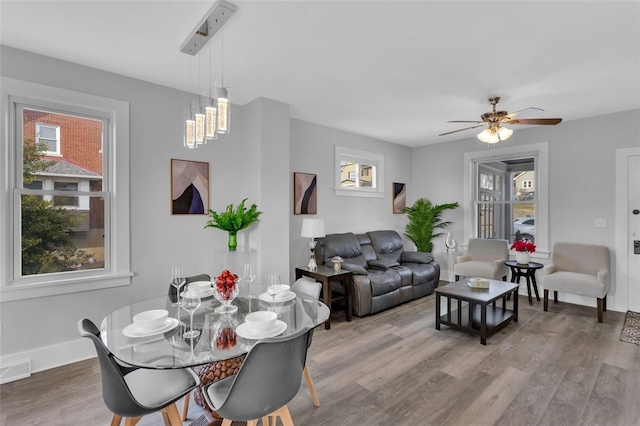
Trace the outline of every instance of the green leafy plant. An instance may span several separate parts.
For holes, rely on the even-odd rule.
[[[414,202],[412,206],[405,208],[404,212],[407,214],[409,221],[405,229],[405,236],[412,240],[420,252],[433,252],[433,247],[432,240],[437,237],[444,234],[436,231],[446,228],[451,222],[442,220],[441,215],[443,211],[457,208],[460,205],[456,202],[439,205],[434,204],[426,198],[420,198]]]
[[[256,204],[252,204],[250,208],[246,210],[245,203],[247,199],[245,197],[235,210],[233,204],[228,205],[225,211],[218,213],[211,209],[209,211],[210,218],[206,223],[204,228],[214,227],[229,232],[229,238],[228,246],[230,251],[235,251],[237,247],[237,241],[236,236],[238,231],[246,228],[258,219],[262,212],[258,211]]]

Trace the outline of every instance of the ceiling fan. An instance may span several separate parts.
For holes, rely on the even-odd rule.
[[[514,131],[503,126],[503,124],[542,125],[555,125],[561,122],[563,118],[519,118],[524,112],[544,112],[542,108],[531,107],[511,113],[504,111],[497,111],[496,106],[500,100],[500,97],[491,97],[487,100],[493,108],[491,112],[487,112],[481,115],[481,121],[469,121],[461,120],[447,121],[450,123],[476,123],[476,125],[440,134],[439,136],[446,135],[487,125],[486,129],[477,135],[478,139],[487,143],[496,143],[508,139]]]

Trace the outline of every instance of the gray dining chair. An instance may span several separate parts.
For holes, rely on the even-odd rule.
[[[175,402],[190,392],[200,384],[199,379],[190,368],[159,370],[139,368],[121,364],[116,359],[109,351],[101,339],[99,329],[88,319],[81,319],[77,325],[79,334],[83,337],[89,338],[95,346],[101,370],[103,400],[113,415],[111,426],[119,425],[123,417],[127,419],[126,424],[133,426],[145,415],[160,411],[166,424],[174,426],[183,425]]]
[[[322,283],[304,277],[299,279],[292,285],[291,290],[299,296],[306,296],[318,300],[322,289]],[[318,396],[307,365],[305,364],[303,375],[313,401],[314,406],[319,407],[320,403]],[[311,329],[308,342],[308,346],[311,345],[313,334],[313,329]]]
[[[207,404],[219,415],[223,418],[222,426],[231,426],[232,421],[246,421],[248,426],[256,426],[259,419],[267,426],[271,417],[277,423],[278,417],[285,426],[294,424],[287,406],[299,390],[306,358],[310,328],[304,328],[291,335],[259,340],[250,350],[237,374],[207,385],[203,389]]]
[[[211,281],[211,277],[207,274],[201,274],[197,275],[191,276],[185,278],[185,283],[182,288],[186,288],[187,285],[193,282],[200,281]],[[181,420],[185,421],[187,417],[190,400],[190,393],[185,395],[182,407]],[[168,295],[170,300],[174,303],[177,302],[177,290],[174,286],[169,283]]]

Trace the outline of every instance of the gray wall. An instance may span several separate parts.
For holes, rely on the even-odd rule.
[[[90,344],[79,340],[76,330],[76,320],[86,317],[98,322],[111,311],[125,304],[166,293],[171,266],[182,265],[188,274],[207,273],[214,275],[220,271],[221,253],[226,250],[227,234],[215,229],[203,229],[207,216],[171,216],[170,211],[170,158],[210,162],[210,207],[218,211],[246,197],[263,211],[260,221],[239,234],[239,248],[252,248],[258,253],[259,279],[271,272],[279,272],[286,280],[293,277],[292,267],[308,262],[308,247],[300,236],[301,216],[293,216],[292,171],[317,172],[321,186],[319,193],[320,215],[326,219],[328,232],[364,231],[381,227],[402,229],[402,217],[392,214],[390,197],[381,200],[335,197],[331,190],[334,144],[384,154],[386,163],[385,190],[390,191],[392,181],[410,182],[410,149],[291,119],[288,105],[264,98],[257,99],[243,106],[232,105],[232,132],[197,150],[188,150],[182,146],[182,109],[195,95],[11,48],[1,45],[2,62],[0,72],[2,76],[126,101],[130,103],[131,208],[131,263],[134,274],[130,286],[12,302],[2,302],[0,314],[3,330],[0,352],[3,364],[22,357],[31,357],[33,372],[93,354]]]
[[[615,209],[616,149],[640,146],[640,109],[602,116],[565,122],[555,126],[540,126],[524,129],[515,129],[513,136],[505,144],[511,146],[524,145],[547,141],[549,145],[549,227],[550,249],[555,241],[590,243],[608,246],[612,254],[612,288],[609,295],[615,295]],[[471,138],[455,142],[421,147],[413,150],[412,169],[413,194],[423,194],[438,204],[457,201],[464,206],[463,193],[464,153],[493,149],[478,140],[472,131]],[[459,208],[447,215],[454,223],[450,230],[459,243],[465,243],[466,237],[463,233],[463,209]],[[607,219],[607,228],[595,228],[595,218]],[[593,305],[595,301],[571,298],[573,302]],[[435,246],[444,251],[444,243],[441,239]]]
[[[308,262],[308,240],[299,237],[303,215],[293,215],[292,172],[316,173],[318,177],[318,216],[325,219],[327,232],[359,232],[386,228],[402,232],[407,217],[392,214],[391,182],[405,182],[408,186],[408,203],[422,196],[438,203],[462,201],[463,153],[480,150],[483,145],[474,139],[413,149],[290,118],[288,105],[261,98],[242,106],[232,105],[232,133],[221,137],[212,144],[194,151],[182,147],[182,109],[195,95],[2,46],[0,75],[130,102],[131,208],[131,251],[133,276],[131,286],[3,303],[0,312],[3,329],[0,352],[3,361],[16,355],[34,355],[33,371],[39,370],[87,356],[93,350],[86,345],[86,352],[77,351],[76,321],[84,316],[98,322],[111,311],[125,304],[166,293],[170,266],[182,265],[188,273],[217,274],[216,253],[226,248],[226,233],[213,229],[203,229],[207,216],[171,216],[170,211],[170,158],[209,161],[211,208],[219,210],[246,197],[264,212],[260,222],[240,234],[239,245],[257,250],[261,267],[259,278],[274,270],[291,279],[294,267]],[[550,141],[550,198],[551,240],[597,242],[613,247],[615,163],[615,148],[638,146],[640,113],[636,110],[602,117],[516,131],[508,143],[519,144]],[[385,180],[383,187],[387,194],[383,199],[338,197],[332,192],[334,144],[383,155],[385,159]],[[462,236],[462,209],[447,213],[447,218],[454,221],[453,231],[459,240]],[[594,229],[593,219],[597,217],[608,219],[609,228]],[[577,193],[576,178],[589,188],[588,193]]]

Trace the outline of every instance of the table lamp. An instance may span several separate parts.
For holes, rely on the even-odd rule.
[[[315,258],[315,248],[317,243],[316,238],[325,237],[325,228],[323,219],[313,218],[304,218],[303,220],[301,234],[302,237],[311,238],[309,245],[311,251],[310,258],[308,265],[309,270],[313,271],[317,271],[317,264]]]

